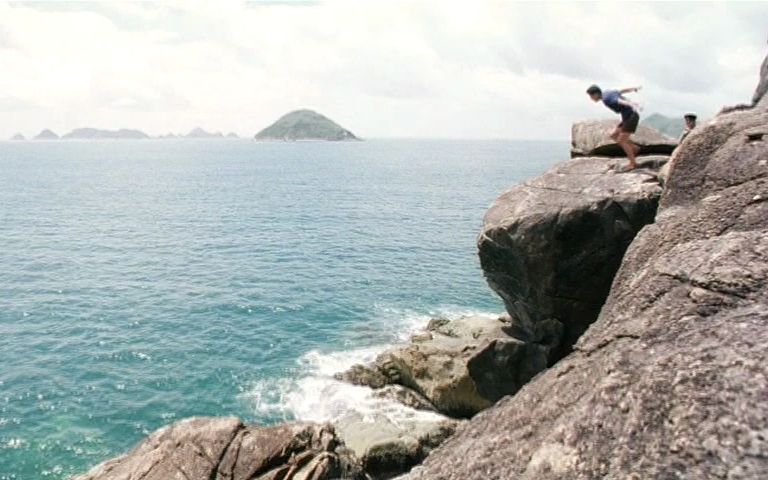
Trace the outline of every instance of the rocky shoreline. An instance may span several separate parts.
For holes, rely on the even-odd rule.
[[[126,455],[103,463],[75,480],[170,479],[204,480],[382,478],[427,479],[768,478],[768,328],[768,131],[767,62],[752,107],[722,114],[691,133],[670,158],[674,143],[651,132],[640,132],[641,168],[629,173],[615,173],[617,149],[607,139],[603,122],[581,122],[573,127],[572,159],[502,194],[489,209],[477,242],[481,265],[491,288],[505,301],[506,315],[434,320],[408,342],[380,354],[372,364],[355,366],[337,375],[338,380],[371,389],[383,408],[365,414],[350,412],[329,425],[291,423],[268,427],[245,426],[236,418],[193,418],[159,429]],[[401,407],[401,415],[393,417],[386,408],[394,403]]]

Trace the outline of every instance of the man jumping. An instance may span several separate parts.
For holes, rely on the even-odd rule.
[[[636,157],[639,152],[639,147],[633,144],[629,137],[637,130],[640,118],[638,112],[640,108],[639,105],[624,98],[622,94],[639,91],[641,87],[635,87],[618,90],[608,90],[603,92],[600,87],[596,85],[592,85],[587,89],[587,93],[593,101],[597,102],[602,101],[606,107],[621,115],[622,120],[611,133],[610,137],[620,145],[625,152],[629,160],[629,166],[628,170],[632,170],[638,167]]]

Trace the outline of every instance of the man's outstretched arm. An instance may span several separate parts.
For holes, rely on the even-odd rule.
[[[620,94],[630,93],[634,92],[638,92],[642,87],[640,86],[636,86],[638,87],[630,87],[619,90]]]

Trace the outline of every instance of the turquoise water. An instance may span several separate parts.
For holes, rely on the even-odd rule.
[[[131,447],[141,436],[166,423],[190,415],[237,415],[254,422],[267,423],[296,417],[324,402],[318,381],[354,358],[362,358],[395,341],[433,315],[455,316],[467,312],[500,312],[501,304],[484,283],[475,253],[475,240],[485,209],[500,191],[567,157],[566,142],[372,140],[360,143],[257,143],[244,140],[186,141],[2,142],[0,150],[0,479],[64,478]]]

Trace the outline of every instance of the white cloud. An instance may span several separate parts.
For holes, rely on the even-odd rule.
[[[724,104],[749,100],[766,46],[766,4],[732,3],[683,4],[597,3],[534,4],[493,1],[354,1],[316,2],[224,2],[0,4],[0,111],[0,135],[8,136],[18,130],[30,135],[47,126],[62,132],[78,126],[139,127],[152,133],[187,131],[196,126],[250,135],[290,109],[302,107],[316,108],[362,136],[398,136],[566,138],[574,119],[611,114],[586,100],[583,90],[593,81],[608,86],[642,83],[647,111],[675,114],[690,110],[709,116]]]

